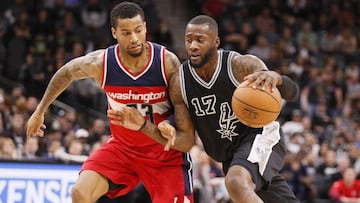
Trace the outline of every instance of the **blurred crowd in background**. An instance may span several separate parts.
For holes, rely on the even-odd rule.
[[[251,53],[262,59],[270,69],[289,76],[299,84],[301,93],[299,101],[290,103],[284,102],[282,111],[279,117],[286,140],[288,151],[282,174],[299,199],[304,203],[319,202],[346,202],[339,197],[345,196],[338,187],[343,182],[354,182],[355,196],[360,197],[360,184],[358,180],[360,172],[360,45],[360,0],[354,0],[217,0],[184,1],[196,15],[202,13],[213,17],[218,21],[221,48],[235,50],[242,54]],[[35,160],[82,163],[94,150],[100,147],[109,134],[108,123],[106,116],[106,98],[94,81],[90,79],[73,82],[70,86],[51,106],[46,116],[46,135],[42,138],[33,137],[25,143],[26,121],[37,105],[52,75],[63,65],[70,60],[94,50],[105,48],[115,43],[111,36],[108,16],[112,6],[122,1],[110,0],[2,0],[0,10],[0,159]],[[223,184],[221,165],[207,157],[199,141],[191,151],[194,167],[194,184],[196,203],[211,203],[230,202]],[[148,27],[148,40],[162,44],[177,54],[181,61],[186,60],[183,50],[176,50],[174,44],[175,33],[171,33],[165,20],[160,19],[155,0],[135,0],[144,10]],[[146,191],[140,188],[131,198],[133,203],[135,196],[139,199],[146,197]],[[150,201],[142,199],[137,202]],[[111,201],[123,202],[119,199]]]

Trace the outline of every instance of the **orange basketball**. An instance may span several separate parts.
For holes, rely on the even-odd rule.
[[[272,93],[270,90],[266,90],[256,89],[252,88],[252,84],[246,85],[242,83],[235,90],[232,97],[232,109],[239,121],[246,125],[250,127],[257,128],[262,127],[277,119],[281,109],[282,102],[280,92],[276,87]]]

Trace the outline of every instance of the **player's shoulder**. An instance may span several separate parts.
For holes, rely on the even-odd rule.
[[[171,74],[168,76],[171,76],[178,71],[178,70],[180,66],[181,65],[179,60],[176,54],[171,51],[170,51],[166,49],[164,55],[165,69],[167,73],[167,74]]]
[[[92,66],[101,67],[103,62],[104,54],[105,49],[101,49],[93,51],[92,51],[88,53],[82,57],[80,58],[83,64],[87,66]]]
[[[95,50],[90,52],[85,55],[85,57],[92,57],[101,58],[101,60],[103,56],[106,50],[107,49],[97,49],[99,50]]]
[[[256,55],[248,54],[242,54],[236,51],[229,51],[232,57],[232,59],[230,60],[235,61],[242,61],[246,60],[244,61],[253,60],[258,60],[258,57],[254,56]]]
[[[254,55],[250,54],[241,54],[237,52],[233,51],[231,51],[232,55],[231,60],[231,64],[236,67],[249,66],[247,65],[254,64],[263,63],[261,59]]]

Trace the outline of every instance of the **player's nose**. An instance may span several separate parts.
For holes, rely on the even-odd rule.
[[[198,49],[198,43],[194,40],[190,43],[189,48],[189,49],[193,51]]]
[[[136,33],[132,33],[131,35],[131,39],[130,39],[132,43],[135,43],[139,41],[139,39]]]

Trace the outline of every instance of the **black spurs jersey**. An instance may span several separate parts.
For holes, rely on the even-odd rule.
[[[234,151],[239,145],[248,132],[255,130],[261,131],[263,129],[256,129],[248,127],[239,122],[232,110],[231,105],[231,100],[233,92],[239,84],[233,75],[231,68],[231,59],[235,53],[230,51],[220,50],[218,52],[219,60],[214,74],[209,82],[206,82],[200,78],[191,66],[189,60],[183,63],[179,71],[182,97],[187,105],[196,130],[197,135],[200,137],[206,151],[209,156],[218,161],[225,161],[229,158],[231,158]]]

